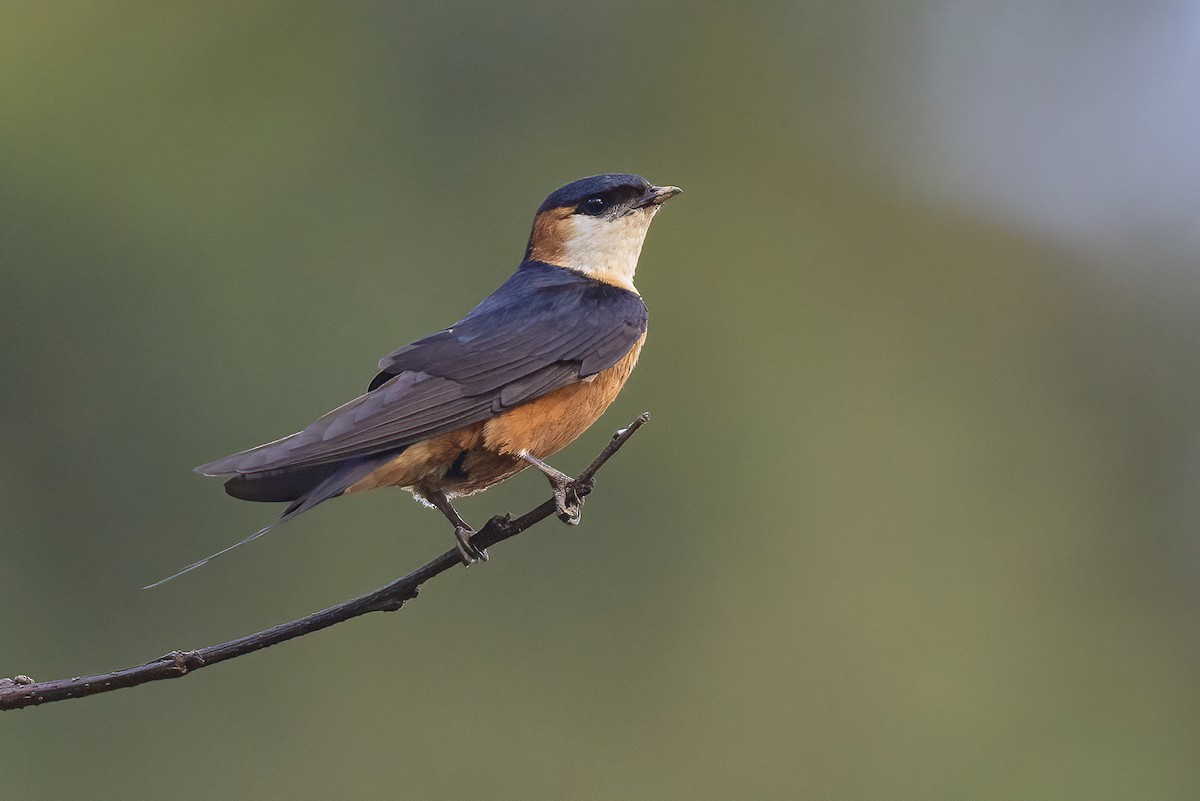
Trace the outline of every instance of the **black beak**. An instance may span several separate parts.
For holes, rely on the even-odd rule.
[[[683,191],[683,190],[675,186],[650,186],[647,190],[643,197],[634,204],[633,208],[641,208],[655,205],[659,205]]]

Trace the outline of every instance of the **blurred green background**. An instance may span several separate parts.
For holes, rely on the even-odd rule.
[[[604,472],[578,530],[549,522],[496,550],[489,565],[440,577],[400,614],[372,616],[175,681],[4,715],[0,722],[0,795],[7,799],[409,798],[432,799],[1193,799],[1200,795],[1199,626],[1200,302],[1200,100],[1194,91],[1200,17],[1184,2],[869,2],[776,4],[28,3],[7,6],[0,34],[0,448],[0,674],[46,679],[107,670],[258,630],[379,586],[447,548],[445,523],[398,491],[340,500],[155,592],[137,588],[256,529],[277,509],[232,501],[191,466],[294,430],[363,389],[383,353],[456,320],[516,267],[535,207],[552,188],[589,173],[628,170],[687,190],[654,223],[637,280],[651,310],[651,333],[637,373],[605,419],[554,463],[576,472],[618,427],[646,408],[655,419]],[[526,474],[459,507],[470,520],[527,508],[548,495],[541,479]]]

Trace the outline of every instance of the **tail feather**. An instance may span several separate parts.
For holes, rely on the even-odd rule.
[[[313,508],[323,502],[340,495],[348,488],[393,458],[395,454],[390,453],[346,461],[342,463],[330,474],[293,500],[278,519],[245,538],[185,567],[165,578],[147,585],[142,589],[151,589],[204,565],[213,559],[263,536],[279,525]]]
[[[265,502],[291,502],[302,498],[316,486],[342,468],[339,463],[326,464],[288,468],[235,475],[227,479],[224,486],[226,491],[230,496],[243,500]]]
[[[266,534],[281,523],[290,518],[286,511],[280,518],[247,537],[187,566],[168,576],[143,587],[143,589],[152,589],[206,564],[213,559],[254,540]]]

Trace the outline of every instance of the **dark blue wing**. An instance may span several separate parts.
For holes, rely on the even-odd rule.
[[[647,311],[639,295],[541,262],[528,262],[460,322],[442,331],[403,347],[384,358],[368,393],[327,414],[295,435],[197,468],[207,475],[246,473],[333,462],[400,449],[423,439],[485,420],[505,410],[611,367],[625,356],[647,329]]]

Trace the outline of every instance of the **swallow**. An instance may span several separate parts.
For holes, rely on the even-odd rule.
[[[604,174],[573,181],[550,194],[537,210],[523,261],[511,276],[461,320],[446,328],[398,349],[382,359],[367,391],[296,433],[197,467],[202,475],[226,477],[226,493],[240,500],[287,503],[281,517],[243,540],[181,570],[151,587],[194,569],[332,498],[383,487],[400,487],[443,514],[453,527],[456,547],[465,564],[488,557],[471,543],[474,530],[453,508],[452,499],[478,493],[532,466],[546,476],[551,486],[560,520],[578,524],[582,501],[570,491],[572,478],[544,462],[587,430],[616,398],[637,362],[646,337],[648,311],[632,280],[648,229],[662,204],[682,191],[676,186],[655,186],[636,174]]]

